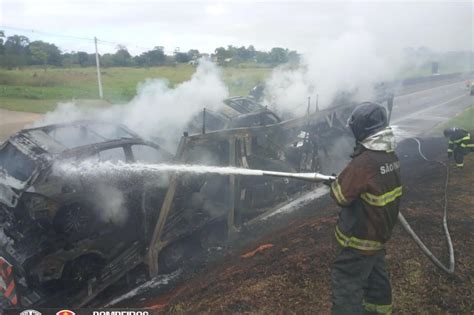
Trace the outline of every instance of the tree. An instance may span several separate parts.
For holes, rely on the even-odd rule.
[[[111,67],[115,66],[115,55],[113,54],[107,53],[103,55],[101,55],[100,59],[100,63],[101,67],[106,67],[104,68]]]
[[[243,46],[242,46],[238,48],[237,47],[234,58],[236,58],[240,61],[246,61],[250,60],[250,54],[248,50]]]
[[[300,55],[295,51],[290,51],[287,56],[288,62],[294,64],[298,64],[300,60]]]
[[[165,59],[165,55],[162,46],[157,46],[152,50],[148,52],[148,57],[149,65],[152,66],[162,65],[164,63]]]
[[[166,57],[164,53],[164,48],[161,46],[156,46],[153,50],[147,51],[136,57],[134,59],[137,65],[142,66],[159,66],[164,64]]]
[[[215,54],[218,63],[223,63],[225,59],[229,58],[229,52],[223,47],[219,47],[215,49]]]
[[[78,60],[77,55],[76,53],[65,53],[61,55],[62,59],[61,62],[61,66],[68,68],[72,66],[73,65],[78,64]]]
[[[48,58],[48,54],[46,50],[44,47],[43,42],[39,41],[38,41],[31,43],[28,48],[30,55],[30,60],[29,64],[37,65],[41,65],[40,64],[44,66],[44,70],[46,71]]]
[[[119,66],[124,67],[131,66],[133,63],[132,57],[125,46],[121,45],[120,45],[116,48],[118,48],[117,52],[113,55],[113,65],[115,66]]]
[[[88,62],[88,54],[86,52],[80,51],[78,52],[77,53],[77,60],[80,66],[83,67],[87,66]]]
[[[188,53],[176,52],[175,51],[174,58],[177,63],[186,63],[190,61],[191,59],[190,55]]]
[[[25,36],[13,35],[14,36],[9,36],[5,42],[4,47],[4,59],[3,61],[5,66],[9,68],[26,66],[27,62],[27,57],[28,51],[27,47],[29,43],[29,39]]]
[[[279,64],[286,63],[288,60],[288,49],[286,49],[278,47],[273,47],[275,48],[272,48],[269,54],[269,62],[275,64]]]
[[[4,37],[5,39],[4,31],[1,31],[0,29],[0,55],[3,55],[4,51]]]
[[[53,44],[47,43],[46,49],[48,54],[48,64],[51,65],[60,66],[62,63],[62,55],[61,51],[57,46]]]
[[[192,49],[188,51],[188,54],[190,58],[194,60],[199,58],[200,56],[200,52],[198,51],[200,50]]]
[[[0,30],[0,66],[4,64],[4,56],[3,58],[4,52],[4,36],[5,38],[4,32]]]
[[[257,63],[269,63],[269,54],[265,52],[260,51],[256,51],[256,53],[255,58]]]
[[[36,65],[42,65],[46,68],[48,64],[53,65],[60,66],[62,59],[61,52],[58,47],[53,44],[48,43],[41,41],[35,41],[28,44],[29,60],[29,64]]]
[[[254,60],[256,56],[256,51],[253,45],[249,45],[247,49],[247,51],[249,59]]]

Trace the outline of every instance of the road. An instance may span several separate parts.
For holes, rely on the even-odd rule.
[[[469,91],[463,82],[458,82],[414,92],[395,97],[393,110],[390,124],[395,125],[411,134],[418,135],[425,134],[431,131],[435,126],[448,120],[466,108],[474,105],[474,96],[469,96]]]
[[[0,109],[0,144],[7,138],[12,134],[20,130],[26,126],[39,119],[44,115],[32,113],[11,111]]]

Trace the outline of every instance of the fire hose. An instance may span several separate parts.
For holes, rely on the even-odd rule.
[[[428,159],[423,153],[421,149],[421,142],[416,138],[408,138],[417,142],[418,146],[418,151],[420,155],[425,161],[430,162],[437,163],[443,166],[446,170],[446,177],[444,187],[444,204],[443,223],[443,227],[448,246],[449,256],[449,267],[446,267],[427,247],[413,230],[401,212],[399,212],[398,218],[404,229],[408,233],[423,252],[435,265],[445,272],[449,274],[454,274],[455,262],[453,246],[447,223],[447,215],[448,201],[447,195],[449,176],[449,169],[448,165],[442,162],[434,160]]]
[[[446,169],[446,177],[444,187],[444,203],[443,226],[448,246],[449,256],[449,266],[447,267],[435,256],[421,240],[411,227],[401,212],[398,213],[398,218],[403,228],[407,232],[422,251],[435,265],[448,274],[453,274],[454,272],[455,263],[453,246],[447,223],[447,210],[448,206],[447,199],[447,192],[449,177],[449,168],[447,164],[439,161],[428,159],[423,153],[421,149],[421,142],[416,138],[408,138],[418,143],[418,152],[423,159],[428,162],[438,163]],[[262,171],[261,175],[279,177],[284,177],[310,181],[315,182],[329,182],[335,180],[336,176],[329,176],[316,173],[290,173],[282,172]]]

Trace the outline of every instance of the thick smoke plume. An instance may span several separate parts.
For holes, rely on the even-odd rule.
[[[382,81],[392,80],[399,67],[387,56],[383,56],[378,52],[375,41],[369,33],[362,31],[353,31],[335,39],[327,39],[318,41],[310,52],[303,54],[299,65],[295,67],[286,65],[275,69],[266,83],[266,101],[280,112],[300,115],[304,114],[307,108],[307,97],[311,97],[313,111],[315,107],[316,94],[319,96],[319,109],[330,107],[338,92],[351,93],[353,98],[357,101],[371,100],[374,96],[374,85]]]
[[[205,61],[201,61],[196,71],[190,80],[182,83],[172,88],[167,80],[159,79],[150,79],[139,85],[137,96],[126,105],[117,105],[104,109],[84,109],[77,106],[73,103],[60,104],[55,111],[47,114],[45,118],[35,125],[43,125],[68,122],[83,119],[97,119],[124,124],[147,139],[165,139],[170,148],[174,147],[190,119],[204,108],[215,109],[222,105],[222,100],[228,97],[228,89],[220,77],[219,69],[212,63]]]

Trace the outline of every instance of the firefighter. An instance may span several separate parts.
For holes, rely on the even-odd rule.
[[[332,265],[331,271],[332,283],[332,314],[390,314],[392,309],[391,283],[386,269],[384,244],[389,240],[399,212],[399,205],[402,188],[400,177],[400,163],[395,152],[395,138],[389,126],[385,109],[377,104],[368,102],[358,105],[347,122],[356,140],[356,144],[351,161],[331,185],[331,196],[341,208],[335,232],[336,239],[342,248]]]
[[[464,156],[470,152],[474,152],[474,139],[472,139],[469,132],[461,128],[452,127],[444,130],[444,135],[448,140],[448,158],[454,155],[454,160],[458,168],[462,168],[464,165]]]

